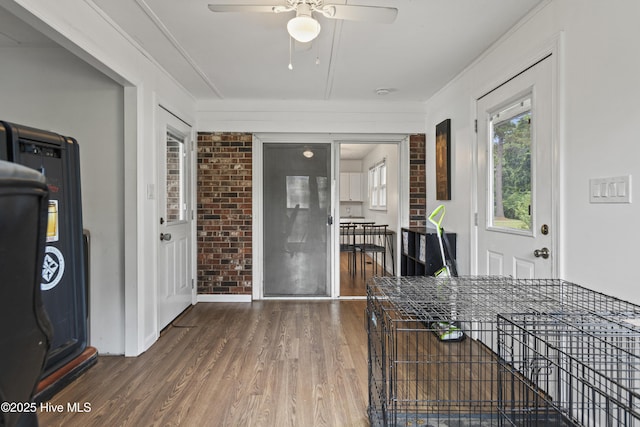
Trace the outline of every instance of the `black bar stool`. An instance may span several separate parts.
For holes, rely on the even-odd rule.
[[[348,270],[351,275],[355,275],[356,271],[356,252],[355,235],[356,225],[349,223],[340,223],[340,252],[346,252],[348,257]]]
[[[386,275],[386,237],[388,225],[370,224],[362,224],[363,234],[363,244],[357,245],[357,250],[361,251],[361,265],[363,277],[366,279],[366,263],[365,259],[368,253],[373,261],[374,276],[378,274],[378,256],[380,253],[382,260],[382,276]]]

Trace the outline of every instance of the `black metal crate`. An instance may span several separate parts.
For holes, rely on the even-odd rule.
[[[594,426],[640,426],[640,331],[637,325],[637,318],[627,317],[625,313],[610,313],[606,315],[591,313],[564,313],[515,314],[499,317],[498,324],[500,364],[501,377],[510,388],[535,390],[535,398],[523,414],[522,409],[512,407],[508,398],[501,401],[500,413],[515,425],[522,425],[531,418],[546,408],[552,408],[569,425]]]
[[[565,315],[580,314],[609,319],[640,319],[640,307],[630,303],[560,280],[522,280],[500,277],[435,278],[431,277],[373,278],[368,284],[367,323],[369,342],[369,417],[372,426],[410,426],[581,425],[569,415],[563,401],[550,391],[553,387],[530,375],[536,369],[535,358],[528,358],[529,370],[523,368],[516,358],[519,353],[503,353],[508,334],[505,327],[499,328],[509,317],[524,313],[534,319],[549,313]],[[561,383],[566,378],[557,378],[556,382]]]

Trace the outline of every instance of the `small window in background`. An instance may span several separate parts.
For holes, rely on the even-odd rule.
[[[375,168],[371,168],[369,172],[369,178],[370,206],[373,207],[377,206],[378,202],[378,194],[377,190],[378,184],[377,182],[378,178],[377,172]]]
[[[385,210],[387,197],[386,192],[386,164],[384,160],[369,169],[369,189],[370,209]]]
[[[386,187],[387,189],[386,180],[386,163],[382,163],[379,167],[380,182],[379,191],[379,207],[386,207]]]

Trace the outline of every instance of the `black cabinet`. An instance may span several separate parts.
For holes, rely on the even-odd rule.
[[[401,233],[402,233],[401,276],[411,276],[432,275],[442,268],[443,264],[437,234],[435,230],[424,228],[402,228]],[[456,254],[456,234],[447,232],[446,235],[451,247],[452,256],[455,260]]]

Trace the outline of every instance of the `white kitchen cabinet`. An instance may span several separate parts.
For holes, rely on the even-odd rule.
[[[342,172],[344,173],[340,173],[340,201],[351,202],[363,202],[362,177],[362,173]]]

